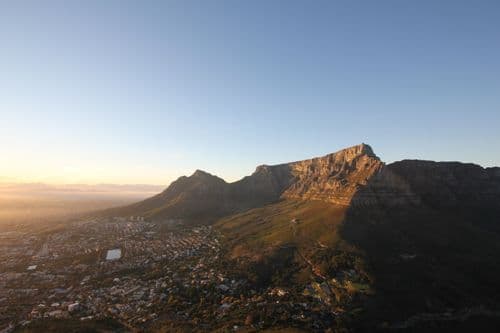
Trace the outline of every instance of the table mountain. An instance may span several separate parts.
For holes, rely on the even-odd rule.
[[[211,223],[218,218],[279,201],[283,199],[315,200],[343,206],[360,206],[375,205],[381,203],[387,205],[458,205],[464,202],[495,202],[500,196],[500,178],[498,168],[485,169],[477,165],[454,162],[438,162],[406,160],[386,165],[375,155],[371,147],[366,144],[361,144],[321,157],[277,165],[260,165],[253,174],[233,183],[227,183],[223,179],[200,170],[188,177],[183,176],[176,180],[163,192],[153,197],[129,206],[108,211],[108,213],[118,215],[140,215],[150,219],[180,219],[195,223]]]

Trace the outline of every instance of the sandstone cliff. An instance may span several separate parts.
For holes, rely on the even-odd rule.
[[[283,198],[292,198],[306,200],[318,200],[341,205],[368,205],[383,202],[390,204],[417,203],[418,199],[412,192],[408,183],[385,167],[384,163],[374,154],[370,146],[361,144],[326,156],[288,164],[294,179],[282,195]]]

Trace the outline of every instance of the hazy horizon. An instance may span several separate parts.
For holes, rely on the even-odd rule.
[[[0,177],[0,188],[10,185],[18,186],[24,186],[37,185],[57,187],[74,187],[76,190],[79,186],[82,187],[93,188],[98,191],[98,188],[108,186],[122,187],[126,190],[140,190],[148,187],[151,189],[158,189],[158,192],[167,187],[174,181],[180,177],[185,176],[189,176],[197,170],[202,170],[210,173],[224,180],[229,183],[238,181],[252,173],[256,167],[263,164],[268,165],[275,165],[309,159],[326,155],[338,151],[337,150],[313,156],[305,157],[299,159],[284,161],[278,161],[275,163],[269,163],[263,162],[255,165],[251,171],[236,178],[228,178],[223,175],[215,173],[201,167],[190,170],[185,170],[186,172],[169,179],[167,181],[151,183],[138,183],[128,182],[124,179],[125,182],[86,182],[80,182],[80,183],[60,181],[46,181],[42,179],[28,179],[4,177]],[[459,160],[433,160],[422,157],[409,157],[396,160],[387,161],[381,158],[375,153],[384,163],[388,164],[407,159],[429,160],[439,162],[451,162],[470,163],[478,165],[484,168],[493,167],[500,167],[500,163],[498,164],[483,165],[475,161]],[[114,188],[115,191],[119,192],[119,188]],[[342,148],[347,148],[351,146],[347,146]]]
[[[159,193],[164,189],[164,185],[127,185],[105,184],[94,185],[78,184],[57,184],[59,185],[40,183],[0,183],[0,231],[9,228],[14,230],[22,224],[34,227],[41,227],[48,223],[59,222],[76,218],[82,214],[89,212],[93,212],[113,207],[121,206],[136,202]]]

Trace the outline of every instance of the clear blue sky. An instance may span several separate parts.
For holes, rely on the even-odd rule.
[[[0,2],[0,178],[27,181],[67,182],[166,183],[183,174],[190,174],[198,167],[232,181],[252,172],[257,164],[272,164],[322,155],[361,142],[369,143],[383,160],[388,162],[405,158],[472,161],[485,166],[500,165],[500,1],[129,1],[12,1]]]

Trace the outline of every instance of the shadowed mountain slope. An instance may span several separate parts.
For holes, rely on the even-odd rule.
[[[444,207],[482,205],[499,203],[500,193],[500,168],[482,168],[481,166],[469,163],[449,162],[441,162],[414,160],[404,160],[399,162],[391,163],[388,167],[392,172],[406,181],[414,192],[427,204],[434,207]]]
[[[291,177],[285,168],[271,169],[260,167],[252,175],[234,183],[227,183],[222,179],[205,172],[198,170],[192,175],[188,177],[184,176],[176,180],[163,192],[155,196],[132,205],[109,211],[106,214],[117,215],[140,215],[152,220],[174,219],[183,221],[187,223],[210,223],[220,217],[269,203],[277,201],[283,188]]]

